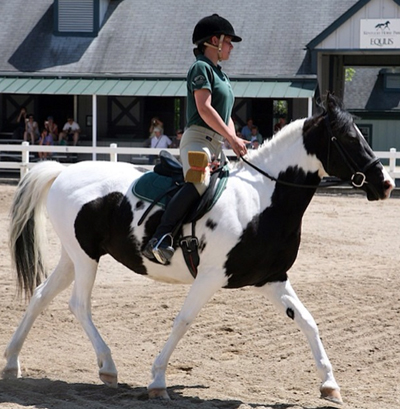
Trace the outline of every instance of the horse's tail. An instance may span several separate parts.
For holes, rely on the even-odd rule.
[[[9,234],[9,244],[11,255],[12,264],[16,271],[19,294],[23,292],[28,299],[32,296],[34,290],[42,281],[46,274],[42,256],[41,245],[46,240],[45,200],[52,184],[65,167],[58,162],[48,161],[33,167],[31,171],[26,174],[20,182],[17,188],[11,207]]]

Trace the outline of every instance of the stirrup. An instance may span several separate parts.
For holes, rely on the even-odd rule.
[[[208,164],[208,157],[205,152],[193,151],[188,151],[188,158],[190,169],[186,172],[185,179],[186,182],[195,183],[202,183],[204,180],[206,175]]]
[[[161,238],[156,244],[153,248],[152,251],[154,256],[157,260],[160,263],[164,265],[169,263],[171,259],[174,254],[173,242],[173,238],[171,234],[169,233],[168,233],[161,237]],[[164,244],[164,239],[168,239],[169,238],[171,243],[169,247],[165,242]]]

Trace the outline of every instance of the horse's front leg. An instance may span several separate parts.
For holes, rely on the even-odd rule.
[[[340,389],[334,377],[332,366],[326,353],[320,338],[317,324],[311,315],[298,298],[288,279],[286,282],[280,282],[270,283],[256,290],[260,292],[270,299],[279,310],[290,318],[294,320],[306,337],[310,345],[320,378],[322,382],[320,387],[321,397],[330,401],[337,403],[342,403]]]
[[[159,398],[170,399],[166,390],[165,372],[170,358],[179,341],[187,331],[201,309],[218,289],[222,288],[226,283],[226,278],[222,275],[217,275],[213,270],[213,275],[209,274],[202,276],[198,275],[188,294],[181,310],[175,319],[171,333],[165,345],[153,364],[152,371],[153,380],[148,387],[149,398]]]

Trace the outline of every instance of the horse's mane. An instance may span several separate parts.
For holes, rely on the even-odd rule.
[[[275,150],[275,146],[279,145],[281,149],[285,149],[285,147],[289,147],[297,139],[302,136],[303,122],[304,124],[305,119],[298,119],[286,125],[269,139],[264,140],[264,142],[260,145],[258,149],[254,150],[249,149],[246,157],[254,163],[258,163],[258,160],[265,160],[267,156],[271,155]],[[238,168],[243,165],[243,161],[238,161],[232,167]]]
[[[351,127],[353,123],[353,116],[346,110],[342,101],[333,94],[329,94],[324,101],[317,102],[320,111],[308,118],[298,119],[291,122],[284,127],[269,139],[264,141],[257,150],[249,150],[247,156],[248,159],[255,163],[259,160],[269,157],[274,150],[274,147],[279,144],[281,149],[289,148],[298,138],[303,136],[304,127],[309,128],[313,126],[329,113],[329,119],[332,129],[336,133],[343,134],[351,132]],[[243,166],[243,161],[238,161],[233,167],[238,168]]]

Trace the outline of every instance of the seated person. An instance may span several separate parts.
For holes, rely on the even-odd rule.
[[[58,126],[57,125],[54,121],[53,117],[52,116],[48,116],[47,121],[46,119],[44,127],[47,129],[48,133],[52,135],[53,140],[57,140],[59,136]]]
[[[54,143],[52,135],[50,134],[46,128],[44,128],[40,136],[39,141],[38,140],[39,145],[48,146],[53,145]],[[38,152],[39,158],[41,160],[45,160],[50,157],[51,157],[52,152]]]
[[[76,146],[79,138],[80,128],[78,124],[74,120],[71,115],[68,119],[59,135],[59,144],[68,144],[72,143],[75,147]]]
[[[274,134],[281,130],[286,124],[286,117],[282,115],[279,116],[279,120],[274,126]]]
[[[168,148],[171,144],[172,142],[170,138],[162,133],[162,129],[158,127],[154,127],[154,135],[151,140],[151,144],[150,147],[153,148],[164,148],[162,149]]]
[[[257,126],[253,125],[251,129],[251,138],[250,140],[252,144],[255,140],[258,142],[258,146],[263,143],[263,138],[261,134],[260,134]]]
[[[36,121],[34,121],[34,115],[30,114],[26,123],[24,135],[24,141],[30,141],[32,145],[36,143],[34,142],[40,137],[38,125]]]
[[[152,148],[159,148],[164,149],[168,148],[171,144],[172,142],[170,138],[162,133],[162,129],[159,127],[155,127],[154,130],[154,135],[151,139],[150,146]],[[149,164],[153,164],[156,163],[158,156],[154,155],[149,155]]]

